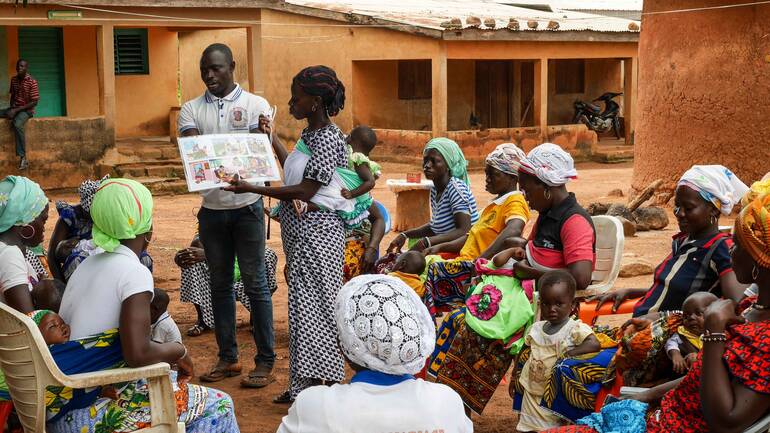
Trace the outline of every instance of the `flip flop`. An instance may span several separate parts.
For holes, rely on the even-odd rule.
[[[285,392],[281,394],[271,401],[275,404],[291,404],[295,401],[294,400],[291,396],[289,391],[285,391]]]
[[[196,337],[201,335],[205,332],[210,330],[212,329],[204,325],[196,324],[192,326],[186,331],[186,335],[190,337]]]

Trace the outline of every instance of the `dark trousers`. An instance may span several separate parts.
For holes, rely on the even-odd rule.
[[[219,350],[218,355],[219,359],[229,363],[238,362],[238,348],[236,340],[235,295],[233,288],[234,272],[234,260],[237,255],[242,280],[245,292],[251,304],[251,319],[257,352],[254,360],[257,365],[272,367],[275,361],[272,299],[267,283],[264,255],[265,251],[265,225],[262,198],[252,205],[232,210],[213,210],[202,207],[198,215],[200,239],[204,248],[211,279],[211,289],[215,334]]]
[[[8,120],[11,120],[15,138],[16,146],[16,154],[21,158],[26,157],[25,128],[27,121],[33,116],[26,111],[23,110],[18,112],[14,118]],[[7,113],[11,108],[6,109],[0,110],[0,117],[7,117]]]

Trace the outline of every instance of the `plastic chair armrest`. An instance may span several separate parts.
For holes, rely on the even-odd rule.
[[[62,385],[72,388],[80,389],[129,381],[154,377],[158,377],[169,374],[170,366],[168,363],[158,363],[152,365],[136,368],[121,368],[89,373],[84,373],[65,376],[66,380],[62,380]]]

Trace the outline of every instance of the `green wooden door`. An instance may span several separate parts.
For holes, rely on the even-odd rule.
[[[62,29],[53,27],[19,27],[19,48],[20,58],[27,59],[29,66],[29,72],[38,82],[39,87],[40,99],[36,108],[36,117],[66,116],[66,106],[65,85],[62,38]]]

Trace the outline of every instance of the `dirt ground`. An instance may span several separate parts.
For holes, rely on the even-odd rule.
[[[239,387],[239,377],[230,378],[214,385],[234,397],[238,419],[242,433],[255,433],[274,432],[289,406],[275,405],[270,401],[286,388],[288,376],[288,343],[287,288],[282,271],[284,260],[281,246],[279,225],[272,221],[267,245],[279,254],[278,290],[274,296],[274,321],[277,359],[275,368],[276,382],[261,390],[246,390]],[[179,303],[179,271],[173,262],[174,253],[188,245],[196,229],[196,214],[201,200],[195,193],[185,195],[157,197],[155,201],[153,241],[149,250],[155,261],[155,285],[168,291],[171,298],[170,312],[183,332],[195,322],[195,311],[192,305]],[[604,195],[617,187],[627,193],[631,185],[632,167],[630,163],[614,165],[586,163],[578,165],[579,179],[568,186],[584,206],[593,201],[625,201],[627,198],[608,198]],[[655,265],[666,256],[670,248],[670,239],[676,232],[676,225],[669,208],[670,226],[663,231],[643,232],[625,240],[624,262],[640,259]],[[507,393],[507,385],[503,383],[482,415],[474,417],[475,431],[480,433],[509,432],[514,416],[511,411],[511,400]],[[196,365],[196,374],[204,373],[216,360],[217,348],[212,331],[195,338],[183,336]],[[414,166],[384,163],[384,179],[379,180],[373,193],[375,198],[383,203],[391,213],[395,213],[395,198],[385,187],[385,178],[404,178],[406,173],[421,169]],[[238,340],[245,372],[254,366],[251,360],[255,351],[255,345],[247,328],[248,320],[247,311],[239,304],[237,313],[239,318]],[[484,189],[483,172],[478,171],[471,174],[472,190],[481,209],[492,197]],[[617,287],[650,287],[651,275],[617,280]],[[52,195],[50,199],[78,201],[74,194]],[[385,249],[396,233],[388,233],[380,248]],[[56,220],[53,208],[47,230],[52,230]],[[731,223],[724,219],[723,224]]]

